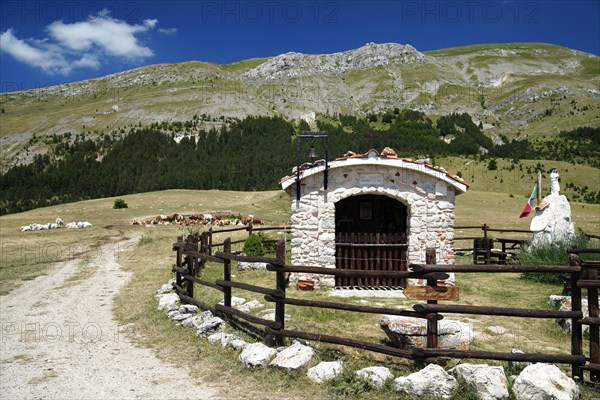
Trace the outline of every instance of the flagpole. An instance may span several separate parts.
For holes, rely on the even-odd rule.
[[[537,204],[538,206],[541,202],[542,198],[542,189],[541,191],[542,185],[541,187],[542,181],[542,174],[540,169],[538,169],[537,172],[537,183],[538,187],[537,196]]]

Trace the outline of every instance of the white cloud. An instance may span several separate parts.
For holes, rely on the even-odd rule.
[[[51,37],[67,48],[74,51],[87,51],[96,47],[108,55],[129,58],[146,58],[152,56],[153,52],[150,48],[140,45],[136,33],[146,32],[157,24],[158,20],[146,20],[143,25],[131,25],[124,21],[112,18],[108,15],[101,13],[98,17],[90,18],[86,21],[70,24],[66,24],[61,21],[56,21],[50,24],[47,29]]]
[[[23,40],[16,37],[12,28],[0,34],[0,51],[8,53],[19,61],[41,69],[50,74],[58,74],[67,75],[77,68],[100,68],[102,60],[108,56],[123,59],[130,61],[144,59],[155,55],[149,47],[142,45],[137,35],[147,33],[158,25],[158,19],[145,19],[142,24],[130,24],[125,21],[110,17],[109,10],[102,10],[95,16],[90,16],[86,21],[67,24],[62,21],[55,21],[46,27],[49,37],[41,40],[31,39]],[[175,29],[160,29],[160,33],[175,33]]]
[[[17,38],[13,33],[12,29],[9,29],[0,35],[0,51],[8,53],[17,60],[24,63],[41,69],[51,74],[55,74],[68,75],[72,70],[72,65],[64,56],[61,48],[43,41],[35,41],[29,40],[35,45],[32,45],[25,41]]]
[[[159,28],[158,31],[160,33],[169,35],[177,33],[177,29],[175,28],[163,29],[165,28]]]

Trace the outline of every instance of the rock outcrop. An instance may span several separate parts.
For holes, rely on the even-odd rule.
[[[543,199],[541,205],[547,204],[545,208],[537,211],[531,222],[530,229],[534,232],[531,241],[531,246],[535,247],[540,244],[562,242],[571,239],[575,236],[574,226],[571,217],[571,208],[566,196],[562,195],[552,194]]]
[[[247,367],[255,367],[264,366],[268,364],[271,360],[271,359],[277,355],[277,351],[261,343],[253,343],[246,346],[242,351],[239,356],[239,361]]]
[[[252,69],[242,75],[243,78],[255,79],[260,78],[268,80],[288,79],[302,76],[322,74],[332,76],[344,74],[353,71],[394,64],[422,63],[431,58],[424,55],[411,46],[394,43],[376,44],[370,43],[357,49],[330,54],[313,55],[291,52],[279,55]]]
[[[398,347],[404,349],[409,349],[414,347],[425,348],[427,343],[427,324],[426,320],[418,318],[395,316],[383,315],[380,321],[380,326],[385,332],[389,339]],[[468,349],[470,345],[474,340],[475,334],[473,327],[469,324],[454,320],[447,320],[445,319],[438,322],[438,340],[439,346],[443,348],[460,349]]]
[[[458,382],[463,382],[477,392],[478,398],[482,400],[495,400],[509,397],[508,385],[504,370],[501,366],[494,366],[474,364],[460,364],[449,371],[457,378]]]
[[[516,400],[523,400],[538,399],[543,400],[571,400],[579,398],[579,389],[576,383],[566,375],[557,366],[546,364],[538,363],[526,367],[519,375],[515,381],[513,386],[513,390]]]
[[[387,380],[395,378],[394,377],[390,370],[387,367],[376,366],[364,368],[356,372],[356,375],[365,379],[369,381],[374,387],[381,389],[385,384]]]
[[[417,396],[440,397],[446,399],[450,398],[459,385],[456,379],[445,371],[441,366],[434,364],[430,364],[420,371],[416,372],[405,377],[399,377],[394,380],[394,389],[399,392],[407,394],[411,396]]]
[[[322,383],[329,380],[334,378],[338,375],[343,371],[343,361],[334,361],[332,362],[322,362],[315,366],[309,369],[307,373],[307,377],[311,380],[317,383]]]

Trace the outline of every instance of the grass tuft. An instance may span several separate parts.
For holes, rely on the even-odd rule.
[[[600,242],[589,238],[583,235],[580,235],[571,240],[552,243],[545,243],[534,246],[528,246],[521,250],[511,262],[515,264],[526,265],[569,265],[569,255],[566,250],[573,248],[587,249],[585,248],[600,249]],[[557,273],[541,273],[527,272],[522,274],[523,278],[531,281],[559,285],[563,283],[561,277],[565,274]],[[581,258],[590,260],[593,259],[598,259],[597,255],[586,255]]]

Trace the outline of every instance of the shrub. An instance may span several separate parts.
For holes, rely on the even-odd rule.
[[[259,236],[255,234],[250,234],[244,243],[243,252],[245,254],[248,256],[264,256],[265,252],[263,247],[262,242]]]
[[[128,204],[122,199],[118,198],[120,199],[116,199],[114,202],[113,208],[116,209],[121,209],[128,208]]]
[[[139,240],[139,245],[141,245],[148,244],[153,242],[153,238],[147,235],[143,235]]]
[[[512,263],[522,265],[569,265],[569,255],[566,249],[575,248],[591,248],[600,249],[600,244],[584,235],[578,235],[574,239],[560,242],[540,244],[535,246],[527,246],[517,253]],[[561,285],[563,283],[561,277],[565,274],[557,273],[541,273],[527,272],[522,274],[522,278],[537,282]],[[584,255],[583,259],[598,259],[597,255]]]

